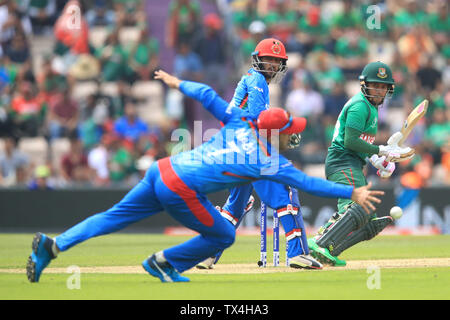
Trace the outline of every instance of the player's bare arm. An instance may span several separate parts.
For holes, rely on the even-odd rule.
[[[362,206],[369,215],[371,212],[376,210],[374,203],[381,203],[381,200],[376,196],[380,196],[384,195],[384,191],[370,190],[373,185],[370,181],[368,185],[357,188],[354,189],[351,200],[352,200]]]
[[[176,77],[160,69],[160,70],[155,71],[155,74],[154,79],[161,80],[172,89],[179,89],[180,83],[183,81]]]

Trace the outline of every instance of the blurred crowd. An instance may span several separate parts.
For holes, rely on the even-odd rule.
[[[0,186],[26,185],[32,189],[93,185],[97,186],[132,185],[138,181],[152,162],[171,153],[174,142],[170,141],[171,130],[181,127],[191,128],[192,113],[188,112],[191,101],[164,87],[164,121],[148,121],[140,116],[141,98],[133,95],[134,83],[152,81],[152,75],[168,53],[173,53],[172,72],[180,78],[206,82],[227,99],[241,77],[250,67],[250,57],[257,43],[265,37],[277,37],[287,46],[289,71],[280,84],[271,86],[271,103],[285,108],[295,115],[308,118],[308,128],[302,135],[301,147],[288,154],[298,167],[305,170],[323,165],[337,117],[344,103],[359,90],[358,76],[365,64],[373,60],[381,60],[391,66],[396,83],[394,96],[379,109],[379,131],[375,144],[384,144],[393,132],[400,130],[406,116],[424,98],[431,102],[426,117],[415,129],[406,143],[416,149],[416,155],[410,162],[399,164],[392,178],[404,186],[415,188],[434,185],[450,185],[450,20],[447,1],[385,0],[372,5],[372,1],[256,0],[172,0],[167,3],[167,16],[164,35],[157,35],[147,22],[153,18],[146,1],[132,0],[95,1],[55,0],[0,0],[0,138],[4,141],[0,153]],[[20,147],[24,139],[43,138],[49,147],[44,162],[38,163]],[[116,95],[109,94],[99,89],[80,99],[73,93],[77,85],[87,81],[98,83],[98,89],[104,83],[113,83],[117,86]],[[47,37],[54,40],[46,53],[36,57],[30,43],[33,37]],[[61,138],[68,142],[67,150],[55,159],[52,148]],[[92,42],[92,32],[104,29],[104,37]],[[126,39],[128,27],[137,30],[136,36]],[[375,177],[377,171],[368,165],[368,176]],[[215,12],[204,12],[213,5]]]

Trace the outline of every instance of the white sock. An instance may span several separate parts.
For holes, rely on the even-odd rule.
[[[155,253],[156,260],[158,263],[162,263],[167,262],[166,257],[165,259],[163,251],[158,251],[160,252]]]

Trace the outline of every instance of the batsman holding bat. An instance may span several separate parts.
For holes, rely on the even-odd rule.
[[[367,158],[378,170],[378,175],[383,178],[389,178],[395,169],[395,163],[409,159],[414,156],[414,150],[408,147],[398,146],[403,136],[401,132],[394,133],[389,139],[387,145],[373,145],[377,131],[378,117],[378,107],[382,105],[386,97],[392,96],[395,85],[390,67],[383,63],[378,61],[367,64],[359,78],[361,86],[361,91],[350,99],[344,106],[336,123],[332,142],[328,150],[325,167],[326,178],[331,181],[358,187],[368,185],[362,170]],[[394,220],[390,216],[378,217],[374,211],[369,216],[362,207],[347,199],[338,199],[338,212],[334,214],[326,224],[319,229],[316,237],[308,239],[308,245],[311,251],[311,255],[324,264],[336,266],[345,266],[346,262],[337,258],[343,251],[360,242],[372,239]]]

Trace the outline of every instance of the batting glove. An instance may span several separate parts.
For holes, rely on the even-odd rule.
[[[379,156],[384,156],[386,157],[385,161],[390,162],[399,162],[411,159],[414,155],[415,150],[409,147],[402,147],[398,146],[398,142],[400,141],[403,136],[401,132],[395,132],[389,139],[387,145],[379,145]]]
[[[378,157],[380,156],[373,154],[369,160],[369,161],[374,167],[378,169],[377,174],[379,176],[382,178],[389,178],[392,174],[396,168],[395,163],[386,161],[386,156],[384,156]]]
[[[388,165],[383,169],[379,169],[376,174],[382,178],[389,178],[395,170],[396,166],[394,162],[388,162]]]

